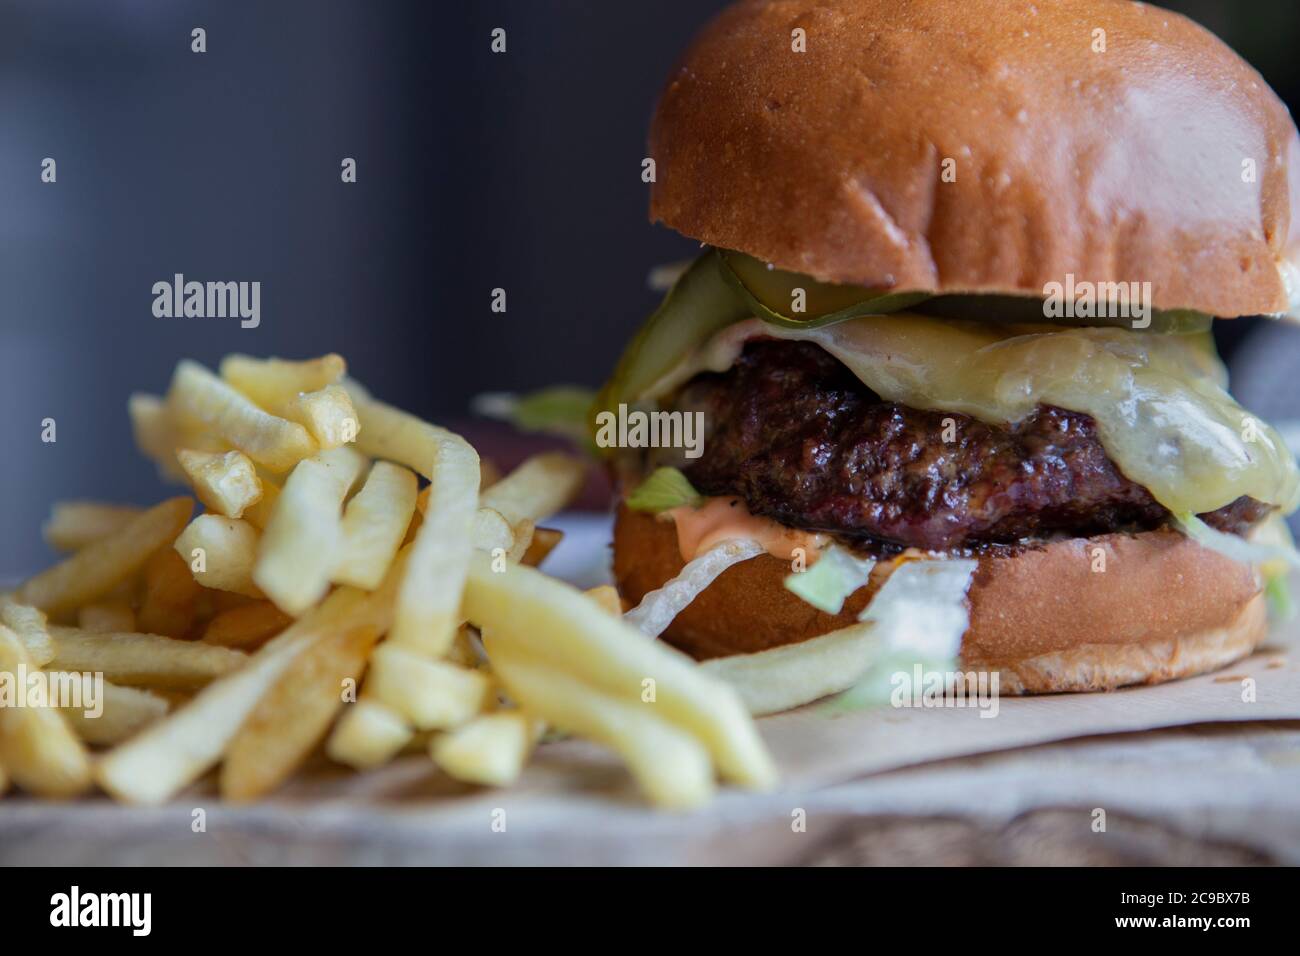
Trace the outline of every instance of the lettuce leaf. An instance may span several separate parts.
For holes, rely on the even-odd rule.
[[[812,567],[802,572],[793,572],[784,579],[784,587],[812,606],[827,613],[836,614],[840,612],[847,597],[866,584],[875,563],[874,559],[856,557],[845,549],[834,545],[824,549]]]
[[[657,469],[628,496],[625,503],[632,510],[655,513],[686,505],[699,506],[704,498],[691,484],[681,471],[675,468],[662,467]]]

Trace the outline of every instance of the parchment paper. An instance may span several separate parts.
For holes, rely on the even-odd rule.
[[[779,790],[765,795],[726,790],[704,810],[684,815],[648,810],[616,759],[594,745],[568,740],[542,746],[518,785],[503,791],[478,790],[446,779],[421,755],[408,756],[377,772],[356,776],[320,761],[272,799],[247,807],[221,805],[207,780],[162,809],[119,807],[102,798],[62,805],[10,797],[0,801],[0,863],[196,864],[255,863],[603,863],[898,862],[908,851],[895,845],[887,860],[871,857],[889,843],[856,838],[845,827],[863,820],[960,816],[1003,855],[1016,845],[1002,829],[1038,809],[1071,807],[1067,830],[1078,829],[1087,852],[1130,852],[1136,838],[1132,817],[1155,814],[1184,840],[1233,840],[1232,852],[1295,864],[1300,857],[1300,674],[1288,629],[1251,658],[1217,674],[1113,693],[1000,699],[998,717],[982,718],[976,708],[883,709],[828,717],[814,706],[758,722],[783,774]],[[567,537],[546,569],[589,587],[607,576],[607,519],[565,519]],[[1110,842],[1091,838],[1088,812],[1100,805],[1118,814]],[[937,862],[931,836],[917,862]],[[1254,679],[1254,701],[1243,701],[1243,678]],[[808,818],[803,831],[790,824],[797,812]],[[195,832],[196,811],[202,811],[204,829]]]

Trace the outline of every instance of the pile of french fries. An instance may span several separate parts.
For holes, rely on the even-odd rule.
[[[423,751],[446,775],[478,785],[508,786],[547,730],[591,739],[616,750],[651,801],[670,808],[695,806],[713,795],[717,778],[760,789],[774,782],[774,767],[737,693],[678,653],[647,639],[622,620],[618,596],[608,587],[584,593],[535,569],[561,536],[537,524],[573,499],[584,479],[584,462],[558,453],[539,454],[503,478],[461,437],[377,400],[348,376],[341,356],[295,361],[231,355],[216,372],[182,360],[165,396],[133,395],[128,405],[138,446],[168,478],[187,485],[201,505],[182,495],[145,509],[82,501],[56,504],[44,534],[68,558],[0,597],[0,673],[43,670],[52,681],[77,682],[103,676],[102,713],[96,718],[69,706],[0,706],[0,784],[41,796],[70,797],[98,786],[120,801],[164,802],[216,768],[219,793],[231,800],[252,800],[282,785],[316,752],[362,771],[413,751]]]

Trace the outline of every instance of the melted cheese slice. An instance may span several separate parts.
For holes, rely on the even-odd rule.
[[[734,363],[748,339],[763,337],[815,342],[842,362],[865,385],[885,399],[925,410],[958,412],[994,424],[1016,423],[1046,403],[1095,418],[1101,443],[1120,470],[1175,514],[1205,514],[1246,495],[1291,512],[1300,501],[1300,479],[1294,458],[1274,429],[1243,410],[1228,393],[1226,373],[1206,335],[1152,334],[1117,328],[1078,328],[977,323],[898,313],[863,317],[816,329],[786,329],[751,319],[725,328],[657,383],[642,398],[655,399],[702,371],[724,371]]]

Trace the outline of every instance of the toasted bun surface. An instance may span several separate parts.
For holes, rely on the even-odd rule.
[[[740,251],[822,280],[902,290],[1042,294],[1048,282],[1149,282],[1155,308],[1191,308],[1222,317],[1289,310],[1283,275],[1300,263],[1300,140],[1287,111],[1258,73],[1210,33],[1178,14],[1126,0],[1063,0],[1034,4],[987,0],[751,0],[731,6],[705,28],[673,71],[654,116],[649,147],[657,165],[650,216],[702,242]],[[794,30],[803,29],[806,52],[794,52]]]
[[[1153,683],[1212,670],[1250,653],[1268,631],[1263,598],[1254,571],[1169,530],[1056,541],[1005,556],[982,557],[969,592],[971,620],[961,648],[964,668],[1002,671],[1001,689],[1012,693],[1107,689],[1134,683]],[[730,567],[677,617],[663,637],[699,659],[754,652],[811,638],[853,624],[888,573],[883,561],[868,586],[851,596],[838,616],[813,609],[782,586],[790,565],[766,555]],[[615,527],[614,570],[620,593],[632,604],[679,573],[683,565],[674,524],[620,507]]]

